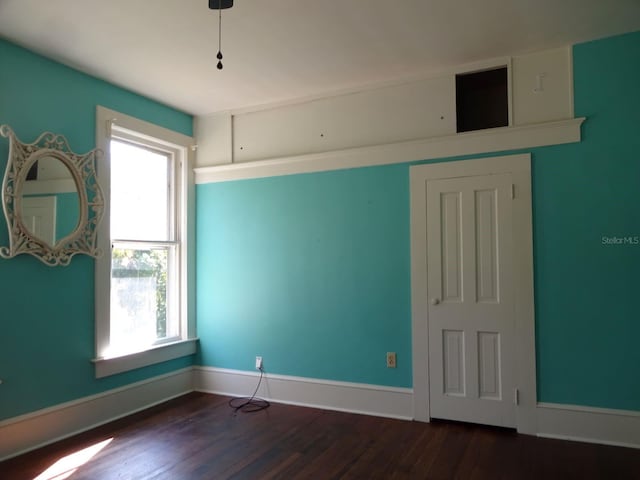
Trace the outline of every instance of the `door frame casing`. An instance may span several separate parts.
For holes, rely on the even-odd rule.
[[[426,182],[431,180],[507,173],[511,175],[515,195],[512,201],[514,256],[513,260],[515,317],[515,338],[518,345],[515,349],[516,373],[515,384],[518,391],[518,401],[516,405],[516,426],[519,433],[535,434],[537,430],[536,411],[537,398],[536,387],[534,295],[533,286],[533,255],[531,177],[531,155],[523,154],[410,166],[411,273],[412,315],[412,348],[414,420],[430,422],[429,381],[427,248]]]

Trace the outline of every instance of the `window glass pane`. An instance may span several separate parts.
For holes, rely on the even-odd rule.
[[[126,143],[113,140],[111,146],[111,239],[159,240],[172,240],[170,222],[171,211],[169,207],[171,198],[170,172],[171,160],[169,156]]]
[[[112,256],[111,301],[111,344],[123,351],[132,351],[152,344],[158,340],[175,335],[174,329],[169,325],[167,312],[170,311],[172,295],[167,286],[167,277],[171,275],[174,246],[159,248],[120,248],[114,244]]]

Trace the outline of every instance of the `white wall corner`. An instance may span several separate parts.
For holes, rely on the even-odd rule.
[[[413,389],[324,380],[290,376],[265,374],[256,396],[275,402],[324,409],[408,420],[413,419]],[[259,378],[259,373],[208,367],[194,367],[194,390],[203,392],[234,396],[250,396],[256,388]]]
[[[538,436],[543,437],[636,448],[640,448],[640,411],[630,411],[539,402],[537,410],[538,426]]]

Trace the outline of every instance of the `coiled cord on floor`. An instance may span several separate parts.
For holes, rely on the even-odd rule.
[[[270,403],[266,400],[259,398],[255,396],[260,386],[264,373],[263,368],[260,368],[260,375],[258,383],[254,392],[250,397],[240,397],[232,398],[228,403],[229,406],[234,409],[234,415],[239,411],[246,413],[251,413],[263,410],[269,407]]]

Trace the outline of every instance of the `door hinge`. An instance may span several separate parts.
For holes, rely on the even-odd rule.
[[[514,199],[515,197],[515,184],[511,184],[511,199]]]
[[[516,388],[514,390],[514,403],[516,406],[519,405],[519,390],[520,389]]]

